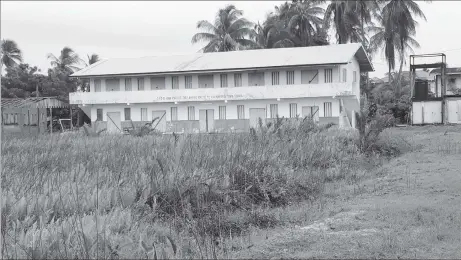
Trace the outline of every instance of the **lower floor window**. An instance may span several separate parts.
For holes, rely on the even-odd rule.
[[[270,118],[276,118],[278,114],[278,105],[276,104],[271,104],[270,107]]]
[[[237,118],[240,119],[245,119],[244,106],[242,105],[238,105],[237,108]]]
[[[103,109],[97,109],[97,117],[96,121],[103,121]]]
[[[145,121],[149,120],[147,118],[147,108],[141,108],[141,121]]]
[[[290,112],[289,110],[289,114],[290,118],[294,118],[297,117],[297,104],[295,103],[291,103],[289,106]]]
[[[189,106],[188,109],[188,120],[195,120],[195,110],[194,106]]]
[[[219,106],[219,119],[221,120],[225,120],[226,118],[226,106]]]
[[[332,117],[332,102],[325,102],[324,105],[324,117]]]

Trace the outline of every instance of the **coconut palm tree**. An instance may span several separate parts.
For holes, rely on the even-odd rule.
[[[417,21],[414,18],[414,16],[424,19],[424,21],[428,21],[417,3],[415,1],[407,0],[390,0],[384,7],[382,13],[391,18],[394,23],[395,29],[399,37],[400,57],[400,67],[398,77],[400,83],[401,74],[405,57],[405,54],[410,50],[407,50],[410,45],[419,46],[419,45],[412,37],[416,32]]]
[[[292,3],[289,7],[285,9],[281,16],[281,19],[288,21],[287,25],[287,29],[298,38],[301,42],[301,46],[307,46],[318,45],[318,36],[322,34],[323,28],[322,26],[323,22],[322,17],[324,13],[324,8],[319,7],[320,1],[297,1]],[[317,34],[317,39],[315,37]]]
[[[336,33],[337,43],[342,44],[349,42],[362,42],[362,36],[360,33],[360,20],[357,12],[353,10],[355,6],[357,1],[334,0],[330,2],[325,11],[324,20],[324,26],[327,30],[331,27],[331,23],[333,20],[333,25]]]
[[[385,2],[382,0],[368,0],[366,1],[351,1],[348,6],[349,8],[349,12],[353,12],[353,13],[357,14],[360,20],[360,26],[361,42],[365,49],[368,49],[369,42],[368,42],[365,29],[366,25],[372,25],[372,18],[379,19],[380,11],[381,11],[380,4]]]
[[[7,67],[11,67],[16,66],[20,63],[22,62],[22,52],[15,41],[7,39],[3,39],[1,45],[1,63]]]
[[[386,12],[387,13],[383,13],[383,17],[379,17],[380,26],[371,26],[367,29],[374,35],[370,39],[370,49],[373,54],[384,48],[385,57],[388,64],[388,72],[389,82],[392,82],[392,72],[395,68],[396,58],[400,58],[400,67],[398,77],[400,80],[404,60],[408,54],[413,52],[413,47],[420,47],[419,43],[412,37],[416,33],[406,34],[405,36],[405,40],[402,40],[402,36],[399,34],[400,30],[399,25],[395,22],[390,14]]]
[[[99,55],[97,54],[93,54],[90,56],[91,55],[87,55],[88,61],[87,66],[91,65],[99,61],[100,61]]]
[[[79,65],[85,62],[78,56],[78,54],[74,52],[74,50],[69,47],[65,47],[61,50],[61,54],[57,57],[51,53],[47,55],[47,58],[51,60],[51,64],[54,68],[66,73],[66,74],[70,74],[80,69],[78,66]]]
[[[233,5],[227,5],[224,9],[220,9],[217,13],[214,23],[204,20],[197,22],[197,28],[204,31],[194,35],[191,40],[193,44],[204,41],[209,43],[200,51],[207,52],[217,52],[232,51],[257,46],[254,40],[256,36],[253,28],[254,24],[243,18],[242,19],[243,11],[239,10]]]

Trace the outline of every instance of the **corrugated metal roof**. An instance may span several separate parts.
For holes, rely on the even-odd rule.
[[[58,99],[54,97],[33,97],[29,98],[2,98],[1,101],[1,107],[4,108],[18,108],[22,107],[25,108],[60,108],[67,107],[70,105],[69,104]]]
[[[461,69],[460,67],[457,67],[453,68],[446,68],[446,69],[445,73],[448,74],[461,74]],[[435,69],[434,68],[431,72],[431,74],[439,74],[441,73],[441,69],[439,68]]]
[[[187,72],[212,71],[274,67],[332,64],[341,64],[348,63],[355,56],[359,62],[362,71],[372,71],[373,67],[364,50],[361,44],[358,43],[348,44],[308,47],[265,49],[210,53],[197,53],[189,55],[162,56],[133,58],[115,58],[98,62],[71,75],[73,77],[83,77],[109,75],[164,73]]]

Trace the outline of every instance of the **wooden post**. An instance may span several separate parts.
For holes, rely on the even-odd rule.
[[[40,133],[40,110],[41,109],[37,108],[37,123],[38,133]]]
[[[50,134],[52,134],[52,128],[53,118],[52,109],[50,106]]]
[[[70,127],[72,132],[73,128],[73,122],[72,118],[73,120],[72,113],[72,105],[69,106],[70,110],[70,122],[71,126]]]

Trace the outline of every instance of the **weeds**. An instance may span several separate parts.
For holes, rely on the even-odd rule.
[[[321,198],[325,182],[343,179],[355,181],[361,160],[367,160],[359,147],[356,133],[339,131],[334,125],[318,126],[308,119],[291,121],[277,118],[275,122],[252,129],[250,134],[161,136],[140,134],[129,136],[101,136],[95,139],[90,136],[42,136],[38,139],[26,138],[4,139],[2,143],[2,186],[2,236],[5,243],[2,250],[6,258],[188,258],[209,258],[224,257],[226,253],[226,240],[244,234],[252,227],[269,228],[279,224],[277,218],[265,209],[285,206],[296,202]],[[379,147],[377,134],[365,141]]]

